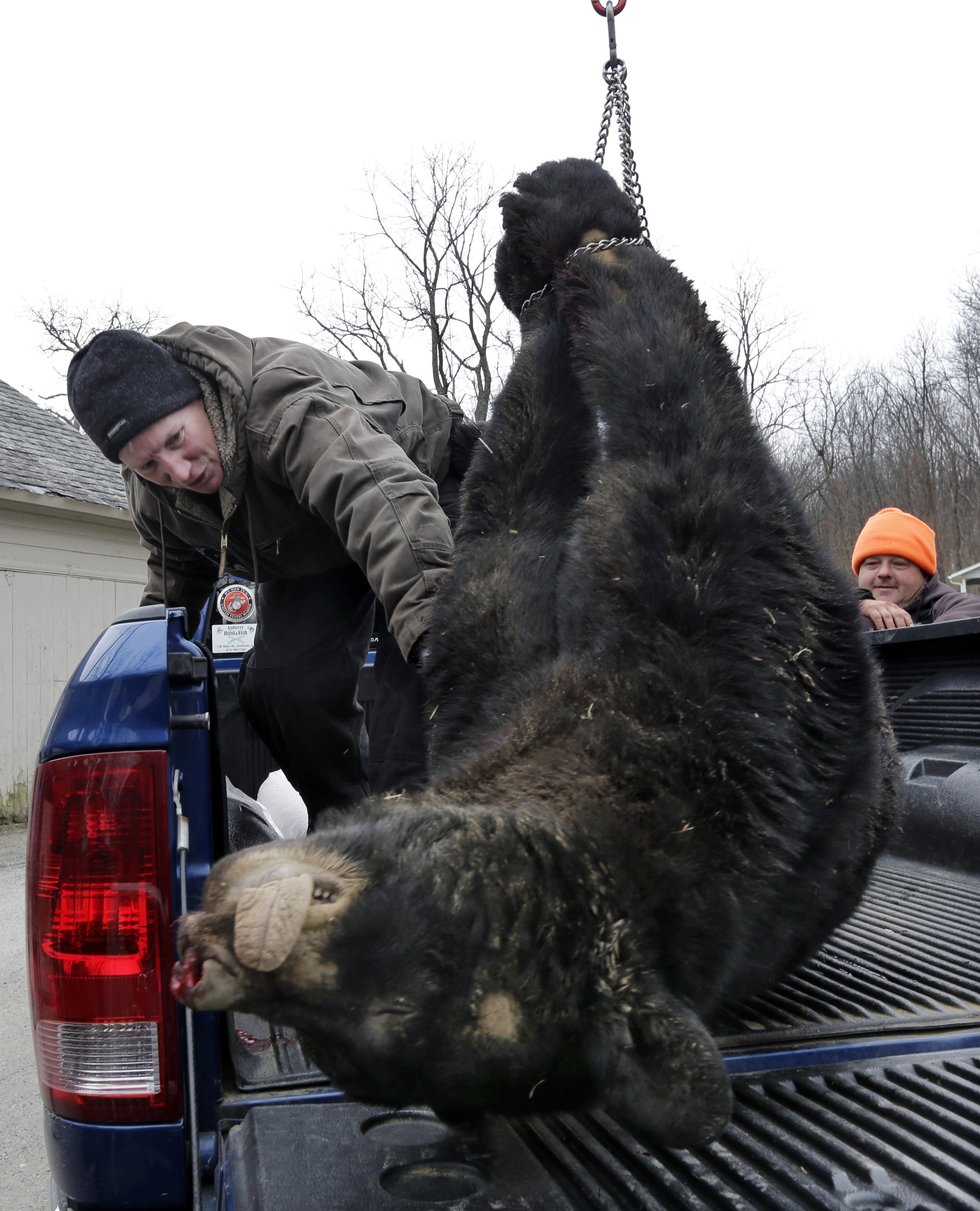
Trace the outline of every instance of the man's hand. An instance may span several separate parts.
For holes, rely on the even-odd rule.
[[[418,668],[424,663],[426,648],[427,632],[423,632],[414,642],[407,658],[407,662],[411,667]]]
[[[859,601],[858,605],[859,613],[870,621],[873,628],[878,630],[903,628],[914,625],[911,615],[903,608],[890,602],[869,598]]]

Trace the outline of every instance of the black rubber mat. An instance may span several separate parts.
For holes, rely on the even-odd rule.
[[[312,1207],[341,1211],[451,1207],[459,1211],[930,1211],[976,1211],[980,1206],[980,1055],[974,1053],[916,1061],[891,1061],[734,1080],[736,1100],[732,1123],[717,1143],[693,1152],[670,1151],[641,1143],[606,1115],[564,1116],[510,1123],[494,1119],[481,1133],[457,1133],[424,1111],[385,1112],[354,1104],[260,1106],[229,1137],[226,1170],[236,1211],[282,1211]]]
[[[978,631],[976,619],[934,625],[927,631],[916,627],[871,633],[868,637],[879,657],[886,703],[900,749],[906,751],[936,744],[970,746],[975,752],[980,734],[980,643],[976,642]],[[972,641],[964,642],[964,634],[973,637]]]
[[[725,1050],[792,1045],[802,1039],[848,1038],[887,1030],[952,1028],[969,1029],[980,1023],[980,880],[894,859],[880,862],[858,911],[833,934],[814,959],[762,995],[729,1007],[713,1022],[713,1030]]]
[[[732,1123],[717,1143],[691,1153],[645,1147],[606,1116],[530,1121],[517,1131],[547,1171],[560,1176],[573,1207],[612,1211],[850,1211],[976,1211],[980,1206],[980,1056],[974,1054],[921,1061],[868,1063],[853,1068],[734,1080],[736,1103]]]

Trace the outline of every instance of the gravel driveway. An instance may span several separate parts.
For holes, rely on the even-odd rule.
[[[47,1163],[42,1136],[42,1112],[35,1072],[25,972],[24,899],[26,832],[25,826],[0,827],[0,1023],[0,1071],[3,1075],[3,1093],[0,1102],[0,1207],[5,1211],[45,1211],[49,1207]]]

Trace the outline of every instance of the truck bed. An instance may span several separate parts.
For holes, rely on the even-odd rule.
[[[606,1114],[489,1122],[478,1134],[451,1130],[425,1110],[387,1111],[343,1101],[310,1101],[224,1107],[238,1122],[229,1132],[224,1174],[237,1211],[312,1205],[342,1211],[448,1206],[465,1211],[609,1211],[626,1208],[659,1211],[774,1211],[899,1208],[920,1211],[975,1211],[980,1205],[980,878],[889,856],[881,861],[862,904],[809,963],[764,995],[726,1008],[714,1027],[732,1076],[736,1102],[732,1123],[717,1143],[693,1152],[672,1151],[642,1144]]]
[[[901,826],[860,907],[809,962],[763,995],[725,1008],[712,1025],[732,1078],[736,1110],[719,1142],[691,1153],[647,1146],[604,1113],[488,1122],[478,1131],[451,1130],[424,1108],[389,1111],[350,1102],[308,1061],[295,1035],[251,1015],[188,1015],[182,1054],[175,1047],[164,1075],[185,1081],[184,1118],[155,1123],[106,1121],[100,1104],[69,1117],[45,1108],[44,1119],[55,1196],[64,1208],[171,1208],[183,1211],[364,1211],[446,1207],[466,1211],[660,1211],[980,1211],[980,620],[873,634],[902,761]],[[212,660],[187,638],[181,611],[148,606],[126,614],[102,636],[70,682],[42,745],[42,764],[90,753],[89,762],[132,749],[166,751],[174,807],[188,823],[187,884],[193,899],[215,857],[271,836],[225,793],[227,779],[249,797],[272,767],[237,707],[235,659]],[[129,704],[122,734],[119,703]]]

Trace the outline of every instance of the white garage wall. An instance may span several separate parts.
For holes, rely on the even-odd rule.
[[[43,732],[65,683],[95,638],[118,614],[138,604],[145,578],[145,555],[126,511],[52,496],[0,488],[0,823],[26,820],[35,760]]]

